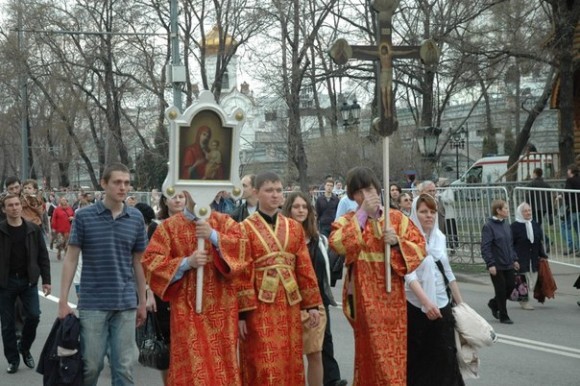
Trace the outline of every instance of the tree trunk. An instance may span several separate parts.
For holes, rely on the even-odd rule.
[[[560,127],[559,145],[560,157],[560,170],[566,170],[568,165],[575,163],[574,138],[575,121],[574,118],[574,68],[573,57],[574,35],[580,15],[580,1],[559,0],[555,0],[550,2],[552,6],[554,22],[554,28],[555,56],[559,65],[560,86],[558,95]]]
[[[518,160],[530,138],[531,129],[535,120],[545,108],[551,93],[553,86],[555,69],[553,69],[547,78],[542,95],[541,96],[528,114],[526,121],[517,136],[515,145],[513,151],[509,157],[507,166],[508,171],[514,163]],[[514,168],[514,170],[506,175],[506,180],[511,181],[517,181],[517,168]],[[521,107],[516,105],[516,110]]]

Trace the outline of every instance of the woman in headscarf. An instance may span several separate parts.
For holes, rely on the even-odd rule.
[[[531,207],[528,203],[524,202],[517,207],[515,215],[516,221],[511,224],[514,248],[518,257],[520,267],[518,273],[524,276],[529,288],[533,290],[537,275],[539,260],[548,258],[543,245],[543,233],[539,224],[532,219],[532,211]],[[528,301],[520,301],[521,307],[526,310],[533,310],[534,308]]]
[[[410,218],[425,237],[427,256],[416,270],[405,275],[405,291],[407,299],[408,331],[408,360],[407,364],[408,386],[441,385],[451,386],[464,384],[457,360],[457,351],[454,332],[455,321],[452,311],[452,303],[461,304],[462,300],[461,294],[447,257],[445,236],[438,227],[436,199],[429,194],[424,193],[414,199],[412,206]]]

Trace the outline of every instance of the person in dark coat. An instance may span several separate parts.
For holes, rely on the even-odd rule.
[[[334,348],[331,330],[329,305],[337,306],[330,288],[330,264],[328,254],[328,241],[319,231],[316,226],[315,211],[308,196],[301,192],[292,192],[286,199],[281,213],[301,223],[307,236],[307,243],[310,256],[316,275],[324,308],[320,309],[321,314],[324,309],[324,316],[321,320],[322,325],[317,328],[310,328],[304,324],[303,338],[305,343],[304,352],[307,357],[308,366],[307,371],[308,385],[343,386],[347,385],[347,381],[341,378],[340,369],[334,355]]]
[[[580,196],[575,192],[568,192],[564,194],[564,202],[566,206],[566,210],[564,218],[561,225],[562,234],[567,244],[568,250],[563,253],[565,255],[576,253],[580,253],[578,250],[579,241],[574,242],[573,238],[572,227],[577,235],[580,236],[580,207],[579,209]],[[565,189],[580,191],[580,170],[576,164],[570,164],[567,169],[567,177],[565,184]]]
[[[518,257],[518,261],[520,266],[518,273],[524,275],[529,290],[533,290],[537,277],[539,260],[548,258],[543,245],[543,233],[540,226],[532,217],[533,210],[529,204],[524,202],[517,207],[516,214],[516,221],[511,224],[514,248]],[[521,307],[526,310],[534,310],[533,306],[529,304],[529,300],[520,302]]]
[[[255,180],[255,174],[249,174],[244,176],[241,180],[242,186],[242,198],[243,202],[237,206],[235,210],[232,212],[231,217],[237,222],[241,222],[251,215],[257,210],[258,206],[258,199],[254,188]]]
[[[528,201],[532,209],[532,219],[540,225],[542,225],[544,216],[548,216],[550,224],[554,223],[551,217],[553,212],[552,193],[547,191],[532,190],[534,191],[530,191]],[[533,178],[528,185],[530,188],[551,189],[551,187],[543,178],[543,171],[540,167],[533,170]],[[544,236],[544,244],[547,252],[549,252],[550,241],[546,233]]]
[[[40,278],[42,282],[42,291],[46,297],[51,293],[51,285],[50,262],[46,245],[41,228],[37,225],[22,218],[22,208],[20,195],[9,193],[0,202],[1,209],[6,214],[6,219],[0,222],[0,320],[4,353],[8,363],[7,374],[15,374],[18,370],[21,354],[25,365],[30,368],[35,368],[35,362],[29,350],[36,339],[37,329],[41,315],[37,285]],[[24,313],[24,322],[21,334],[21,339],[17,341],[15,318],[16,299],[20,299]]]
[[[334,185],[334,180],[330,178],[325,180],[324,190],[324,194],[318,197],[315,203],[315,207],[319,232],[328,238],[331,230],[331,225],[334,221],[336,216],[336,212],[340,199],[333,193]]]
[[[37,372],[43,375],[43,385],[48,386],[60,385],[81,386],[83,382],[83,364],[80,352],[80,324],[79,320],[75,315],[69,314],[62,320],[58,318],[55,321],[41,353]]]
[[[513,290],[515,281],[515,270],[519,270],[518,258],[514,249],[511,229],[506,220],[509,218],[509,208],[507,204],[504,200],[494,200],[491,205],[492,215],[483,227],[482,231],[481,254],[490,274],[491,280],[494,287],[495,297],[488,302],[488,306],[491,310],[494,317],[504,324],[513,324],[507,313],[506,301],[509,295]]]

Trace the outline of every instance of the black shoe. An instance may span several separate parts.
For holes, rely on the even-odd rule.
[[[571,249],[567,251],[565,251],[562,253],[564,256],[573,255],[574,253],[575,252]]]
[[[492,314],[495,319],[499,319],[499,312],[496,306],[492,302],[492,300],[491,299],[488,303],[488,306],[491,310]]]
[[[29,350],[25,351],[21,349],[20,340],[18,343],[18,350],[21,354],[25,365],[29,368],[34,369],[35,366],[35,362]]]
[[[514,324],[514,323],[509,317],[505,317],[500,320],[500,323],[505,324]]]
[[[12,374],[16,373],[18,369],[18,364],[14,363],[9,363],[9,365],[6,371],[8,372],[6,373]]]
[[[335,386],[347,386],[348,384],[347,380],[343,379],[337,381],[332,385]]]

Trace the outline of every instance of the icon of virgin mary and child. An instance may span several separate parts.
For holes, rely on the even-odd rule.
[[[216,139],[212,139],[212,130],[207,126],[200,126],[197,131],[194,143],[185,148],[182,162],[181,175],[181,179],[212,180],[220,180],[224,179],[224,168],[222,162],[222,153],[220,149],[220,141]]]

